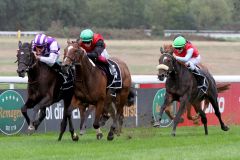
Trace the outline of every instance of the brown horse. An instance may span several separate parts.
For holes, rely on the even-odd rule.
[[[202,72],[205,76],[208,83],[207,93],[203,94],[199,94],[199,90],[197,86],[197,80],[191,71],[183,64],[178,62],[171,53],[163,53],[159,59],[158,72],[158,76],[161,81],[164,76],[168,77],[167,78],[166,83],[166,93],[164,103],[160,111],[160,121],[162,116],[163,112],[166,108],[168,106],[174,101],[180,101],[180,106],[174,119],[172,134],[174,137],[176,133],[176,127],[181,117],[187,106],[191,104],[194,108],[197,113],[201,116],[201,120],[204,125],[205,132],[206,136],[208,134],[206,114],[202,111],[201,106],[201,101],[206,100],[210,102],[215,110],[215,114],[219,120],[222,130],[226,131],[230,130],[223,122],[221,118],[221,114],[219,110],[218,101],[217,103],[218,92],[216,84],[214,79],[210,73],[206,70],[202,70]]]
[[[187,117],[188,119],[193,121],[195,123],[193,124],[198,124],[198,120],[200,117],[199,118],[199,113],[195,114],[197,115],[192,116],[191,113],[191,109],[192,107],[190,103],[187,107]],[[163,47],[160,48],[160,52],[163,54],[166,53],[173,54],[173,51],[174,49],[171,44],[164,44]],[[217,90],[217,92],[220,93],[225,91],[229,89],[230,84],[225,84],[227,83],[221,84],[223,83],[218,83],[216,84]],[[171,112],[172,108],[171,110],[172,104],[169,106],[167,106],[165,111],[166,113],[169,117],[169,118],[173,120],[175,116]],[[204,102],[204,106],[203,111],[204,111],[208,108],[209,102],[207,99]],[[200,68],[208,71],[207,67],[203,66],[205,65],[199,64],[199,66]],[[159,126],[160,125],[159,123],[155,123],[154,126],[155,127]],[[180,120],[183,121],[183,119]],[[196,108],[195,110],[197,110]]]
[[[117,131],[120,133],[123,122],[123,107],[127,104],[131,105],[132,103],[133,95],[131,91],[131,76],[127,66],[124,62],[117,58],[110,58],[114,61],[119,65],[119,67],[122,79],[122,87],[116,90],[116,97],[111,97],[109,88],[107,90],[108,82],[106,73],[92,62],[88,57],[86,52],[80,47],[79,48],[78,42],[68,42],[68,46],[65,48],[63,66],[65,65],[67,69],[67,67],[71,65],[75,65],[75,75],[74,94],[72,102],[72,106],[87,106],[90,104],[95,106],[95,119],[93,125],[94,129],[99,129],[100,125],[100,120],[104,113],[110,112],[113,122],[107,137],[108,140],[113,140],[114,135]],[[84,114],[85,107],[80,107],[80,113]]]
[[[24,116],[29,127],[27,128],[31,131],[36,130],[46,115],[46,107],[48,107],[54,103],[60,101],[62,98],[64,102],[64,113],[63,120],[61,124],[61,132],[64,132],[66,128],[66,123],[69,119],[69,130],[71,134],[72,140],[77,141],[78,137],[74,131],[71,118],[72,109],[71,109],[70,105],[73,93],[73,87],[63,90],[60,89],[63,83],[63,79],[61,77],[56,71],[45,64],[37,60],[36,59],[32,50],[32,43],[23,43],[19,41],[19,47],[17,55],[18,68],[17,71],[19,77],[24,77],[26,72],[28,76],[28,97],[26,102],[21,109],[23,116]],[[33,118],[35,118],[31,121],[27,113],[27,110],[33,108],[34,108],[35,112]],[[40,110],[39,118],[35,120],[36,113]]]

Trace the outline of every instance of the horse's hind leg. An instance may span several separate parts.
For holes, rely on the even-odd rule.
[[[58,141],[61,141],[63,135],[66,129],[67,123],[67,112],[65,108],[64,110],[63,119],[62,119],[60,127],[60,132],[59,136]]]
[[[64,107],[63,118],[61,122],[60,128],[60,132],[59,136],[58,141],[61,141],[63,135],[66,129],[67,123],[67,119],[69,122],[69,130],[71,134],[72,140],[74,141],[78,141],[78,139],[79,139],[77,135],[74,131],[74,127],[73,127],[71,115],[73,110],[73,108],[74,107],[70,106],[71,99],[66,98],[65,100],[64,98]]]
[[[46,116],[46,108],[44,107],[45,108],[41,108],[40,111],[39,118],[37,120],[33,121],[33,125],[36,131],[43,120]],[[35,112],[37,112],[36,110]]]
[[[86,105],[81,108],[80,109],[81,118],[80,116],[81,120],[80,125],[80,135],[81,135],[85,134],[86,130],[86,123],[90,114],[92,113],[95,107],[96,106],[90,105]],[[87,107],[87,111],[86,109]]]
[[[194,108],[197,114],[198,112],[201,118],[201,122],[203,123],[204,127],[205,135],[208,135],[207,120],[206,114],[204,112],[201,108],[201,102],[197,102],[199,103],[194,104]]]
[[[71,115],[73,108],[72,107],[66,108],[64,109],[67,109],[67,113],[64,114],[67,114],[67,118],[69,122],[69,130],[71,134],[72,140],[74,141],[78,141],[79,137],[77,135],[74,131],[74,129],[72,121]]]
[[[209,101],[210,101],[214,109],[215,113],[215,114],[218,118],[221,126],[221,129],[224,131],[228,131],[229,129],[229,127],[225,125],[221,118],[221,114],[219,110],[219,106],[217,100],[217,98],[211,97],[209,97]],[[215,97],[217,97],[216,95]]]

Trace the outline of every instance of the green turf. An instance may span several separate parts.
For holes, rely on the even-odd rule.
[[[94,130],[88,130],[88,133],[80,138],[79,142],[72,142],[69,133],[65,134],[62,141],[58,143],[57,139],[58,133],[37,134],[30,136],[25,135],[9,136],[9,137],[1,135],[0,138],[0,160],[6,160],[14,159],[23,160],[79,160],[97,159],[100,160],[160,160],[220,160],[224,159],[229,160],[239,159],[240,155],[239,149],[240,147],[240,126],[230,126],[230,131],[226,132],[221,131],[220,127],[209,127],[209,135],[205,137],[203,127],[182,127],[177,129],[177,137],[170,137],[171,128],[124,128],[124,133],[110,142],[106,140],[106,131],[104,131],[104,138],[101,140],[96,140]]]

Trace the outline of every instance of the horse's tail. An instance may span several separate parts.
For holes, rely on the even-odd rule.
[[[127,104],[127,106],[131,106],[134,105],[135,97],[136,96],[133,90],[131,89],[128,95],[128,98],[126,106]]]
[[[231,84],[229,83],[225,84],[227,83],[222,84],[224,83],[218,83],[216,84],[218,93],[224,92],[225,91],[229,89]]]

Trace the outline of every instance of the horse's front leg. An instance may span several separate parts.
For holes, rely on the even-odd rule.
[[[173,100],[172,95],[171,95],[167,93],[165,95],[164,102],[160,109],[159,118],[159,119],[154,122],[153,127],[159,127],[160,125],[160,124],[162,117],[163,113],[167,107],[171,106]]]
[[[114,134],[116,131],[116,129],[118,125],[117,122],[118,124],[118,115],[116,105],[116,103],[112,102],[111,102],[110,106],[109,104],[110,110],[109,109],[111,116],[113,120],[113,122],[110,128],[110,130],[108,134],[107,138],[109,141],[114,139]]]
[[[33,125],[35,128],[36,131],[37,129],[43,120],[46,116],[46,107],[48,107],[54,102],[50,99],[52,99],[51,96],[47,96],[43,98],[38,104],[39,105],[40,113],[38,119],[37,119],[33,121]]]
[[[22,114],[24,117],[28,125],[28,129],[31,130],[33,128],[34,128],[29,117],[27,113],[27,110],[33,108],[38,102],[33,100],[29,98],[28,98],[25,104],[21,109]]]
[[[176,128],[178,124],[180,121],[181,117],[184,112],[187,105],[189,105],[189,98],[188,100],[189,95],[187,94],[185,95],[181,97],[180,97],[179,101],[180,99],[180,106],[174,119],[172,132],[172,136],[175,136],[176,134]]]
[[[94,129],[98,129],[100,126],[100,122],[99,124],[100,120],[103,110],[104,104],[104,100],[100,100],[96,105],[95,118],[93,125]]]

